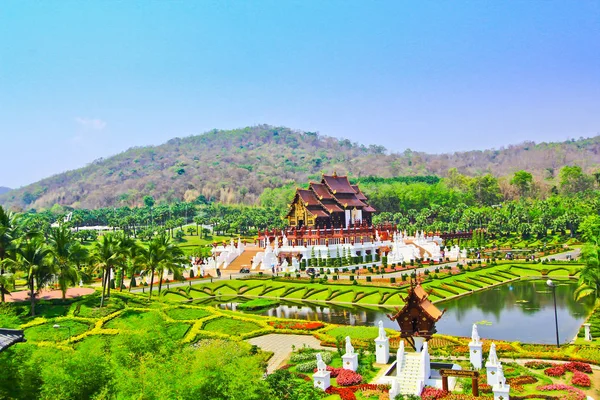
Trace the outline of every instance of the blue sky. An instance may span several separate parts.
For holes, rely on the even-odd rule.
[[[395,152],[411,149],[438,153],[497,147],[526,140],[551,141],[600,134],[600,2],[596,1],[260,1],[5,1],[0,2],[0,133],[1,139],[0,186],[18,187],[136,146],[162,143],[173,137],[201,133],[214,128],[226,129],[265,123],[313,131],[366,144],[380,144]]]

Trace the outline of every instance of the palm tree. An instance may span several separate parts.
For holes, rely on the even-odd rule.
[[[137,267],[141,254],[142,249],[138,241],[130,237],[122,236],[119,243],[120,250],[123,256],[121,266],[120,282],[117,283],[120,290],[123,286],[125,274],[126,272],[130,277],[131,281],[130,282],[129,289],[130,291],[134,280],[134,274],[138,272]]]
[[[14,259],[10,259],[10,262],[27,273],[27,283],[30,295],[31,312],[31,316],[35,316],[35,298],[36,290],[39,291],[46,283],[50,281],[53,272],[51,258],[51,251],[38,236],[29,238],[25,238],[19,242],[15,248],[15,255]]]
[[[52,228],[49,239],[51,253],[54,259],[56,272],[58,276],[59,285],[62,293],[62,299],[65,300],[66,296],[66,292],[69,285],[75,285],[79,277],[79,272],[76,267],[81,253],[81,247],[76,246],[76,242],[70,229],[64,226],[56,228]]]
[[[108,297],[110,294],[110,276],[113,267],[120,264],[122,256],[118,243],[118,241],[113,234],[107,233],[101,237],[99,241],[95,242],[92,249],[91,260],[96,266],[98,268],[102,270],[102,291],[100,308],[104,305],[104,300],[106,291]]]
[[[14,242],[16,238],[16,232],[20,215],[9,212],[5,212],[3,208],[0,205],[0,294],[1,302],[5,303],[5,295],[10,293],[7,288],[12,286],[12,275],[7,275],[6,273],[4,260],[10,256],[14,249]]]
[[[141,261],[145,268],[145,273],[150,273],[150,289],[149,298],[152,298],[152,292],[155,272],[159,271],[159,286],[158,291],[160,295],[162,284],[162,277],[165,270],[173,270],[177,276],[180,272],[181,265],[185,262],[185,258],[181,249],[172,243],[168,235],[164,233],[152,239],[147,248],[142,249],[141,254]]]
[[[578,286],[574,293],[575,299],[579,300],[590,295],[597,300],[600,299],[600,247],[590,244],[583,247],[581,255],[582,259],[585,263],[585,265],[581,271],[579,277]]]

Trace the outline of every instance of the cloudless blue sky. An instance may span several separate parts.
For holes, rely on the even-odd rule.
[[[24,1],[2,0],[0,10],[0,186],[18,187],[136,146],[162,143],[173,137],[201,133],[213,128],[226,129],[265,123],[313,131],[366,144],[380,144],[398,153],[408,148],[436,153],[499,147],[528,140],[552,141],[600,134],[600,1],[280,1]]]

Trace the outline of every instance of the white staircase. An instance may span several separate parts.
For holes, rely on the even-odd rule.
[[[408,353],[404,352],[402,359],[398,360],[397,371],[397,375],[396,379],[399,385],[399,393],[407,395],[409,394],[414,395],[420,395],[423,388],[422,367],[422,357],[420,353]]]

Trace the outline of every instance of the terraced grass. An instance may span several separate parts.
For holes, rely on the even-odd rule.
[[[213,314],[208,311],[203,309],[197,308],[192,308],[186,307],[184,308],[175,308],[167,309],[165,312],[168,316],[176,320],[194,320],[204,318]]]
[[[203,330],[208,331],[216,332],[224,334],[236,336],[258,330],[262,328],[261,326],[252,322],[222,317],[211,320],[207,322],[203,325]]]

